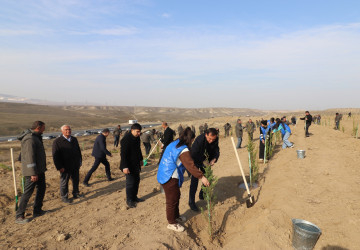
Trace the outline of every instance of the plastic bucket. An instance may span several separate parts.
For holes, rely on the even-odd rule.
[[[304,159],[305,157],[305,150],[298,150],[296,151],[297,153],[297,158],[300,159]]]
[[[293,233],[292,244],[295,249],[300,250],[304,250],[313,249],[315,246],[321,234],[321,229],[314,224],[310,222],[304,220],[298,219],[292,219],[293,227]]]

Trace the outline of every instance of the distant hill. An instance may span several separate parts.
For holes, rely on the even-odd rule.
[[[252,116],[259,116],[264,115],[268,112],[253,109],[219,108],[200,108],[198,109],[151,107],[107,106],[64,106],[42,105],[23,103],[0,102],[0,116],[6,118],[1,120],[0,125],[0,136],[13,135],[19,134],[23,129],[28,128],[33,121],[37,120],[41,120],[45,122],[47,126],[47,131],[58,131],[60,126],[64,124],[69,124],[79,129],[85,129],[114,126],[117,124],[127,123],[129,119],[137,119],[140,123],[153,122],[160,122],[164,120],[171,122],[205,119],[214,117],[233,116],[237,117]]]
[[[0,136],[13,135],[17,135],[23,130],[29,127],[32,122],[36,120],[41,120],[47,123],[47,131],[59,131],[59,127],[64,124],[69,124],[78,129],[89,129],[105,127],[112,127],[118,124],[122,124],[126,123],[131,119],[137,119],[140,123],[168,121],[169,122],[177,122],[212,118],[219,117],[246,117],[246,116],[267,118],[286,115],[287,116],[295,115],[300,116],[304,115],[304,111],[265,111],[253,109],[241,108],[187,108],[165,107],[147,107],[113,106],[109,106],[51,105],[42,105],[26,103],[16,103],[16,99],[10,96],[7,100],[14,100],[11,102],[0,102]],[[345,114],[351,111],[354,114],[360,114],[360,109],[331,109],[322,111],[311,111],[312,114],[332,115],[338,112]]]

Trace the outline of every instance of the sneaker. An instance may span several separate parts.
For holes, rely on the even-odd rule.
[[[290,148],[294,148],[294,145],[291,145]]]
[[[178,224],[168,224],[167,228],[176,232],[183,232],[185,229],[182,225]]]
[[[127,201],[127,204],[129,208],[136,208],[136,202],[132,201]]]
[[[259,159],[260,162],[263,162],[265,160],[263,159]]]
[[[28,219],[23,216],[16,218],[15,223],[18,224],[25,224],[29,222],[29,219]]]
[[[114,178],[109,178],[108,181],[110,182],[114,180]]]
[[[84,186],[89,187],[91,186],[86,182],[84,180],[83,184]]]
[[[175,220],[178,222],[182,222],[182,223],[186,222],[186,217],[184,216],[178,216],[180,217]]]
[[[193,211],[198,212],[199,210],[195,203],[189,203],[190,209]]]
[[[33,217],[38,217],[43,215],[47,213],[47,211],[43,210],[38,211],[40,212],[33,212]]]
[[[72,203],[72,200],[67,198],[62,198],[62,200],[63,202],[68,204]]]

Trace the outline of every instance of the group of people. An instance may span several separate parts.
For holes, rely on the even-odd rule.
[[[164,131],[161,138],[162,146],[162,154],[160,158],[157,179],[165,191],[167,219],[169,223],[168,228],[179,232],[184,231],[184,227],[178,222],[185,221],[184,217],[179,214],[180,189],[185,169],[191,174],[191,180],[189,194],[189,205],[192,210],[199,211],[195,201],[199,178],[204,186],[208,186],[209,182],[204,176],[204,161],[207,156],[210,165],[215,165],[220,155],[218,143],[218,130],[210,127],[195,139],[195,134],[191,127],[186,127],[174,142],[174,131],[163,121],[162,126]],[[30,129],[23,132],[18,138],[21,142],[21,155],[22,173],[25,178],[24,193],[21,197],[19,207],[16,213],[15,223],[24,224],[30,221],[25,216],[25,211],[30,198],[36,188],[36,194],[33,209],[33,217],[41,216],[47,212],[42,209],[46,189],[45,174],[47,170],[45,149],[42,140],[42,135],[45,130],[45,123],[41,121],[35,121]],[[63,203],[70,203],[81,196],[79,189],[79,170],[82,165],[82,154],[77,138],[71,135],[71,127],[65,124],[61,128],[61,135],[53,141],[52,152],[54,164],[60,175],[60,193]],[[143,158],[140,145],[141,124],[135,123],[120,141],[121,148],[120,170],[126,175],[126,201],[129,208],[135,208],[138,202],[145,201],[138,196],[141,168],[143,164]],[[91,176],[101,163],[105,166],[105,170],[108,181],[115,180],[111,177],[110,166],[106,156],[113,157],[112,153],[107,149],[106,140],[110,133],[110,129],[103,129],[101,133],[95,140],[92,155],[95,159],[93,164],[83,180],[83,184],[88,187]],[[69,182],[70,178],[72,182],[72,199],[69,198]],[[199,194],[199,199],[204,199],[202,189]],[[122,127],[118,127],[120,132],[113,136],[120,136]]]
[[[35,121],[30,128],[22,133],[18,138],[21,142],[21,150],[20,159],[22,166],[22,174],[25,180],[24,187],[24,192],[21,197],[19,207],[16,212],[16,223],[21,224],[27,223],[29,219],[25,218],[25,209],[32,194],[36,187],[36,194],[33,209],[33,217],[41,216],[47,212],[42,209],[46,189],[45,174],[47,170],[46,163],[46,155],[42,139],[42,135],[45,130],[45,123],[41,121]],[[81,196],[79,190],[79,170],[82,165],[82,156],[80,147],[77,139],[71,135],[71,128],[68,124],[61,127],[61,136],[55,139],[52,146],[52,154],[54,164],[60,175],[60,192],[61,198],[64,203],[70,203]],[[104,129],[100,135],[96,138],[92,153],[95,159],[94,163],[90,170],[85,177],[83,182],[85,186],[89,186],[88,182],[92,174],[98,167],[100,163],[104,164],[107,177],[109,181],[113,180],[110,171],[110,165],[105,156],[113,156],[106,148],[106,138],[110,133],[109,129]],[[69,191],[68,186],[70,178],[72,181],[72,199],[69,199]]]
[[[180,189],[184,180],[185,171],[191,174],[188,205],[192,211],[199,211],[195,197],[197,192],[199,178],[204,186],[209,186],[209,182],[204,175],[205,171],[204,163],[206,159],[211,167],[218,161],[220,155],[219,144],[219,130],[215,128],[208,128],[206,123],[199,127],[200,135],[196,137],[194,127],[186,127],[179,133],[178,138],[174,141],[175,133],[166,122],[162,122],[163,133],[159,133],[153,130],[141,134],[142,126],[137,123],[133,124],[128,132],[120,139],[122,132],[120,124],[114,134],[114,146],[117,147],[120,140],[121,150],[120,170],[126,175],[126,201],[129,208],[135,208],[139,202],[145,201],[138,196],[141,169],[143,165],[140,135],[148,155],[150,148],[150,141],[154,140],[153,136],[157,133],[160,139],[162,151],[158,166],[157,179],[164,190],[166,201],[166,214],[168,222],[167,228],[179,232],[184,231],[184,227],[178,222],[183,222],[187,219],[179,213]],[[42,209],[46,186],[45,180],[46,164],[45,150],[42,141],[42,134],[45,129],[45,123],[41,121],[35,121],[32,126],[18,137],[21,142],[21,155],[22,173],[25,178],[24,193],[21,197],[19,207],[16,213],[16,223],[23,224],[29,221],[25,216],[25,210],[28,202],[33,192],[37,188],[33,211],[33,217],[40,216],[47,212]],[[82,165],[82,156],[80,147],[77,139],[71,135],[71,127],[64,124],[61,128],[61,136],[55,139],[52,146],[52,153],[54,164],[60,175],[60,190],[61,198],[64,203],[70,203],[81,196],[79,190],[79,170]],[[282,148],[293,147],[293,143],[289,141],[291,130],[285,116],[277,119],[262,120],[260,127],[260,141],[259,156],[260,160],[264,159],[264,147],[270,133],[281,132],[283,143]],[[110,129],[103,129],[100,135],[96,138],[92,152],[95,161],[83,180],[83,184],[88,187],[91,176],[101,163],[105,166],[105,171],[108,181],[112,181],[110,166],[106,156],[113,157],[112,153],[107,149],[106,140],[110,133]],[[241,148],[243,133],[244,128],[249,135],[249,139],[253,141],[253,136],[256,126],[250,118],[244,127],[240,118],[238,119],[235,128],[235,132],[238,139],[237,148]],[[300,120],[305,120],[305,125],[306,136],[309,136],[309,128],[313,118],[307,110],[306,115]],[[73,182],[72,199],[69,199],[69,191],[68,187],[70,178]],[[199,193],[199,199],[204,199],[202,188]]]
[[[263,162],[264,158],[266,141],[270,138],[270,135],[280,131],[283,143],[282,148],[293,148],[294,144],[289,141],[289,138],[292,132],[291,133],[290,123],[284,115],[282,118],[271,118],[268,120],[261,119],[259,122],[260,126],[259,133],[260,131],[259,155],[259,160]],[[250,118],[244,127],[241,120],[242,119],[238,119],[235,128],[235,133],[238,141],[237,142],[236,148],[240,148],[243,140],[243,132],[245,128],[249,136],[249,140],[253,140],[253,134],[256,128],[256,126]],[[306,137],[309,137],[309,128],[313,120],[311,115],[310,115],[309,111],[305,111],[305,117],[299,119],[305,120],[305,133]],[[292,115],[291,120],[291,124],[296,125],[296,117]]]

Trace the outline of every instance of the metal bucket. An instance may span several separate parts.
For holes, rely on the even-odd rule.
[[[297,158],[300,159],[304,159],[305,157],[305,150],[298,150],[296,151],[297,153]]]
[[[317,242],[317,241],[321,234],[321,229],[314,224],[310,222],[304,220],[298,219],[292,219],[293,227],[293,231],[292,244],[295,249],[300,250],[309,250],[314,248]]]

